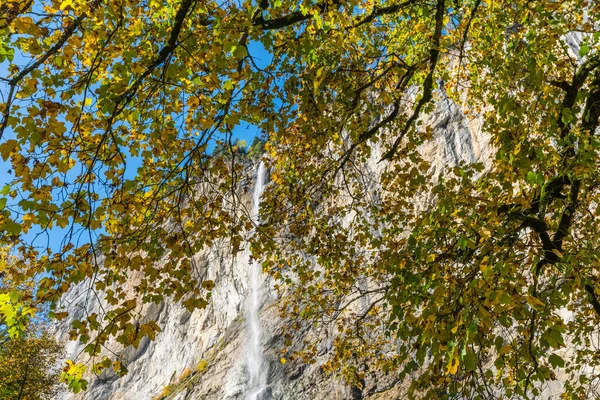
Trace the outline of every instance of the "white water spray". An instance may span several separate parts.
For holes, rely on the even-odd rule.
[[[249,291],[247,303],[247,321],[250,338],[249,339],[247,351],[247,365],[249,376],[247,400],[259,400],[263,399],[266,386],[265,372],[263,369],[263,358],[261,342],[261,328],[259,319],[260,297],[260,281],[262,273],[262,269],[260,263],[253,261],[248,264],[249,270]],[[253,194],[252,203],[252,218],[255,223],[259,223],[259,212],[260,198],[264,190],[265,182],[265,166],[261,160],[258,168],[256,182]],[[245,256],[249,256],[249,251],[246,252]]]

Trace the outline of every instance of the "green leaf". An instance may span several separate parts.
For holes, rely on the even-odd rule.
[[[467,371],[473,371],[476,369],[477,363],[477,358],[476,356],[473,352],[469,351],[464,355],[463,359],[463,363],[464,367]]]
[[[564,108],[562,114],[561,119],[564,124],[567,125],[571,123],[574,119],[574,116],[572,110],[568,108]]]
[[[18,235],[21,231],[22,228],[21,225],[9,219],[6,219],[0,226],[0,230],[6,231],[8,233],[14,235]]]
[[[559,367],[560,368],[564,368],[565,364],[565,361],[559,356],[554,353],[548,357],[548,362],[555,368]]]
[[[534,310],[539,311],[545,307],[545,305],[541,300],[536,297],[529,295],[525,297],[525,298],[527,302]]]
[[[21,300],[22,296],[22,293],[19,291],[14,290],[9,293],[9,298],[11,302],[16,304],[17,303]]]
[[[9,62],[12,62],[14,57],[14,48],[10,47],[9,44],[6,43],[2,41],[0,41],[0,63],[8,59]]]
[[[239,59],[240,59],[248,55],[248,52],[245,46],[233,46],[232,48],[232,52],[235,57]]]

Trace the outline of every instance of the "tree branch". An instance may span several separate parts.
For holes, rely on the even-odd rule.
[[[0,30],[7,28],[16,18],[30,8],[33,3],[33,0],[28,0],[22,8],[19,8],[19,4],[13,3],[14,5],[12,9],[10,5],[11,3],[9,2],[1,6],[0,5],[0,10],[3,14],[7,14],[7,18],[2,18],[6,21],[0,26]]]
[[[16,76],[9,80],[10,92],[6,102],[5,109],[3,113],[2,120],[0,127],[0,141],[2,138],[5,130],[7,126],[11,108],[14,97],[15,88],[21,80],[59,51],[87,17],[91,13],[99,6],[102,0],[95,0],[90,6],[89,11],[83,13],[73,21],[73,23],[67,27],[58,40],[50,49],[30,65],[18,73]]]
[[[353,26],[355,28],[368,23],[372,22],[375,18],[386,15],[394,14],[396,13],[405,7],[417,3],[418,0],[408,0],[404,2],[399,4],[398,4],[385,7],[381,7],[375,6],[370,14],[361,20],[356,22]]]
[[[311,13],[304,14],[302,11],[298,10],[286,15],[268,20],[265,20],[262,15],[259,15],[252,20],[253,24],[265,30],[280,29],[313,18],[313,14]],[[340,5],[340,0],[335,0],[331,2],[327,1],[315,4],[320,13],[326,12],[329,6],[336,6]]]
[[[176,48],[179,35],[186,17],[194,4],[194,0],[183,0],[180,5],[175,16],[173,26],[167,43],[159,52],[156,58],[147,66],[145,70],[117,100],[118,105],[123,99],[125,101],[121,108],[122,109],[132,99],[143,80],[149,76],[155,69],[166,61],[169,56],[173,53]]]
[[[590,301],[590,302],[596,313],[596,314],[600,316],[600,303],[595,293],[594,287],[590,284],[586,284],[584,287],[585,290],[588,294]]]
[[[429,62],[430,68],[423,85],[423,94],[411,116],[388,152],[382,157],[381,161],[386,160],[391,161],[397,150],[403,138],[408,132],[410,128],[418,118],[423,107],[432,99],[433,85],[433,78],[439,57],[440,49],[440,42],[442,34],[445,8],[445,0],[438,0],[436,6],[435,22],[436,21],[432,47],[431,46]]]
[[[279,29],[296,24],[313,18],[313,14],[305,14],[299,10],[283,16],[267,20],[260,14],[265,8],[257,8],[257,14],[253,19],[253,24],[265,30],[270,30]],[[396,13],[407,6],[415,4],[420,0],[408,0],[402,3],[383,7],[375,6],[370,14],[363,18],[356,21],[350,28],[356,28],[365,24],[372,22],[375,18],[386,15],[391,15]],[[326,12],[330,6],[341,6],[341,0],[335,0],[331,2],[326,1],[316,4],[316,8],[322,13]]]

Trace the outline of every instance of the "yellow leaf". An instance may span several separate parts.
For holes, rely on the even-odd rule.
[[[446,374],[451,375],[453,375],[457,373],[459,365],[459,361],[456,347],[452,350],[450,358],[451,357],[447,365],[446,370]]]
[[[535,310],[537,311],[539,309],[544,307],[545,305],[542,301],[537,298],[533,296],[526,296],[526,300],[529,305]]]
[[[62,0],[60,7],[58,8],[62,11],[64,11],[68,9],[72,9],[73,7],[74,1],[72,0],[64,0],[63,2]]]
[[[552,249],[552,252],[560,258],[564,257],[563,256],[563,254],[557,249]]]

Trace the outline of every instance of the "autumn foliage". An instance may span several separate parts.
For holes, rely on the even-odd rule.
[[[18,338],[9,338],[3,337],[0,341],[0,399],[42,400],[51,399],[58,393],[60,387],[59,383],[60,369],[58,365],[62,352],[62,346],[57,343],[55,339],[46,332],[34,333],[30,331]]]
[[[63,355],[63,346],[52,337],[45,320],[47,316],[43,312],[43,306],[38,309],[34,308],[32,291],[35,284],[34,280],[27,280],[16,286],[6,273],[6,270],[17,262],[17,258],[11,254],[10,248],[1,248],[0,253],[0,400],[41,400],[52,399],[57,394],[60,387],[59,381],[60,371],[60,359]]]
[[[0,190],[0,242],[19,251],[18,261],[4,270],[17,285],[36,277],[35,297],[26,298],[23,307],[57,303],[63,294],[82,281],[93,291],[104,291],[108,307],[103,315],[88,315],[73,324],[72,337],[84,343],[87,356],[96,357],[110,340],[137,347],[143,337],[153,338],[161,329],[151,321],[138,327],[135,315],[141,304],[178,300],[191,310],[209,305],[213,282],[202,280],[193,256],[225,239],[235,254],[253,225],[238,195],[253,173],[235,136],[239,126],[251,126],[264,135],[264,158],[272,174],[251,248],[286,296],[281,306],[290,331],[312,321],[334,338],[325,371],[342,375],[360,390],[375,370],[410,379],[412,397],[537,398],[542,387],[562,373],[566,398],[597,398],[598,376],[584,372],[600,366],[600,355],[594,347],[600,315],[599,141],[597,135],[600,112],[600,4],[590,0],[396,0],[254,1],[17,0],[0,3],[0,157],[11,169],[10,182]],[[488,137],[490,157],[433,171],[419,150],[436,133],[425,117],[442,98],[458,107]],[[292,355],[313,362],[318,339]],[[71,362],[66,377],[80,387],[81,367]],[[132,276],[140,277],[133,298],[124,291]],[[365,166],[377,164],[378,173],[369,175]],[[64,311],[53,309],[53,317],[66,318]],[[100,367],[122,369],[108,360]]]

